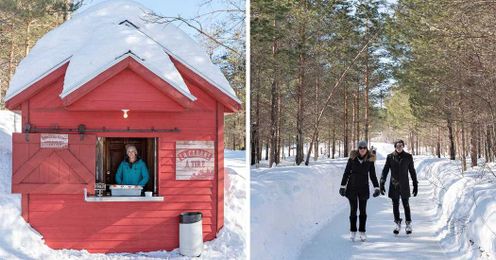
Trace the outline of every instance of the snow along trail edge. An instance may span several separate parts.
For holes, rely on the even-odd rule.
[[[431,200],[432,190],[428,181],[419,178],[419,195],[410,199],[412,215],[413,234],[409,235],[405,234],[405,226],[403,222],[399,235],[393,235],[394,225],[392,211],[392,202],[386,195],[375,198],[371,197],[368,201],[367,210],[367,242],[358,241],[352,242],[349,239],[349,207],[347,202],[343,197],[343,202],[348,206],[334,217],[317,235],[307,242],[297,259],[399,259],[425,259],[446,258],[435,232],[433,220],[436,214],[435,205]],[[384,159],[376,163],[377,174],[379,178],[384,164]],[[404,219],[402,205],[400,205],[401,215]]]

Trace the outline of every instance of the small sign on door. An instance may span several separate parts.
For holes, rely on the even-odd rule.
[[[61,149],[68,148],[68,134],[41,134],[40,137],[40,148],[50,148]]]
[[[213,180],[215,171],[215,147],[213,141],[176,141],[176,180]]]

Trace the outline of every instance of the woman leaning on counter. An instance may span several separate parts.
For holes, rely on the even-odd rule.
[[[138,185],[144,187],[148,183],[149,179],[149,174],[145,163],[138,155],[137,148],[133,145],[128,145],[126,148],[127,157],[121,162],[118,168],[116,175],[116,183],[126,185]]]

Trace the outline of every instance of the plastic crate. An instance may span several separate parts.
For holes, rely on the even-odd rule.
[[[143,188],[143,187],[136,185],[110,185],[111,195],[114,196],[141,196],[141,192]]]

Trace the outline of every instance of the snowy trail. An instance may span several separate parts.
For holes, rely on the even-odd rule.
[[[325,227],[304,246],[298,259],[399,259],[445,259],[446,257],[439,243],[437,230],[434,226],[437,211],[436,204],[432,202],[432,189],[426,180],[419,179],[419,195],[410,199],[412,214],[413,234],[406,237],[403,224],[399,237],[395,237],[392,232],[393,228],[392,204],[390,199],[386,196],[375,198],[371,197],[368,201],[367,210],[368,219],[367,224],[367,232],[368,240],[364,242],[350,242],[349,237],[349,206],[336,215]],[[377,173],[379,177],[385,160],[380,160],[376,165]],[[403,219],[404,217],[402,206],[400,204],[400,212]]]

